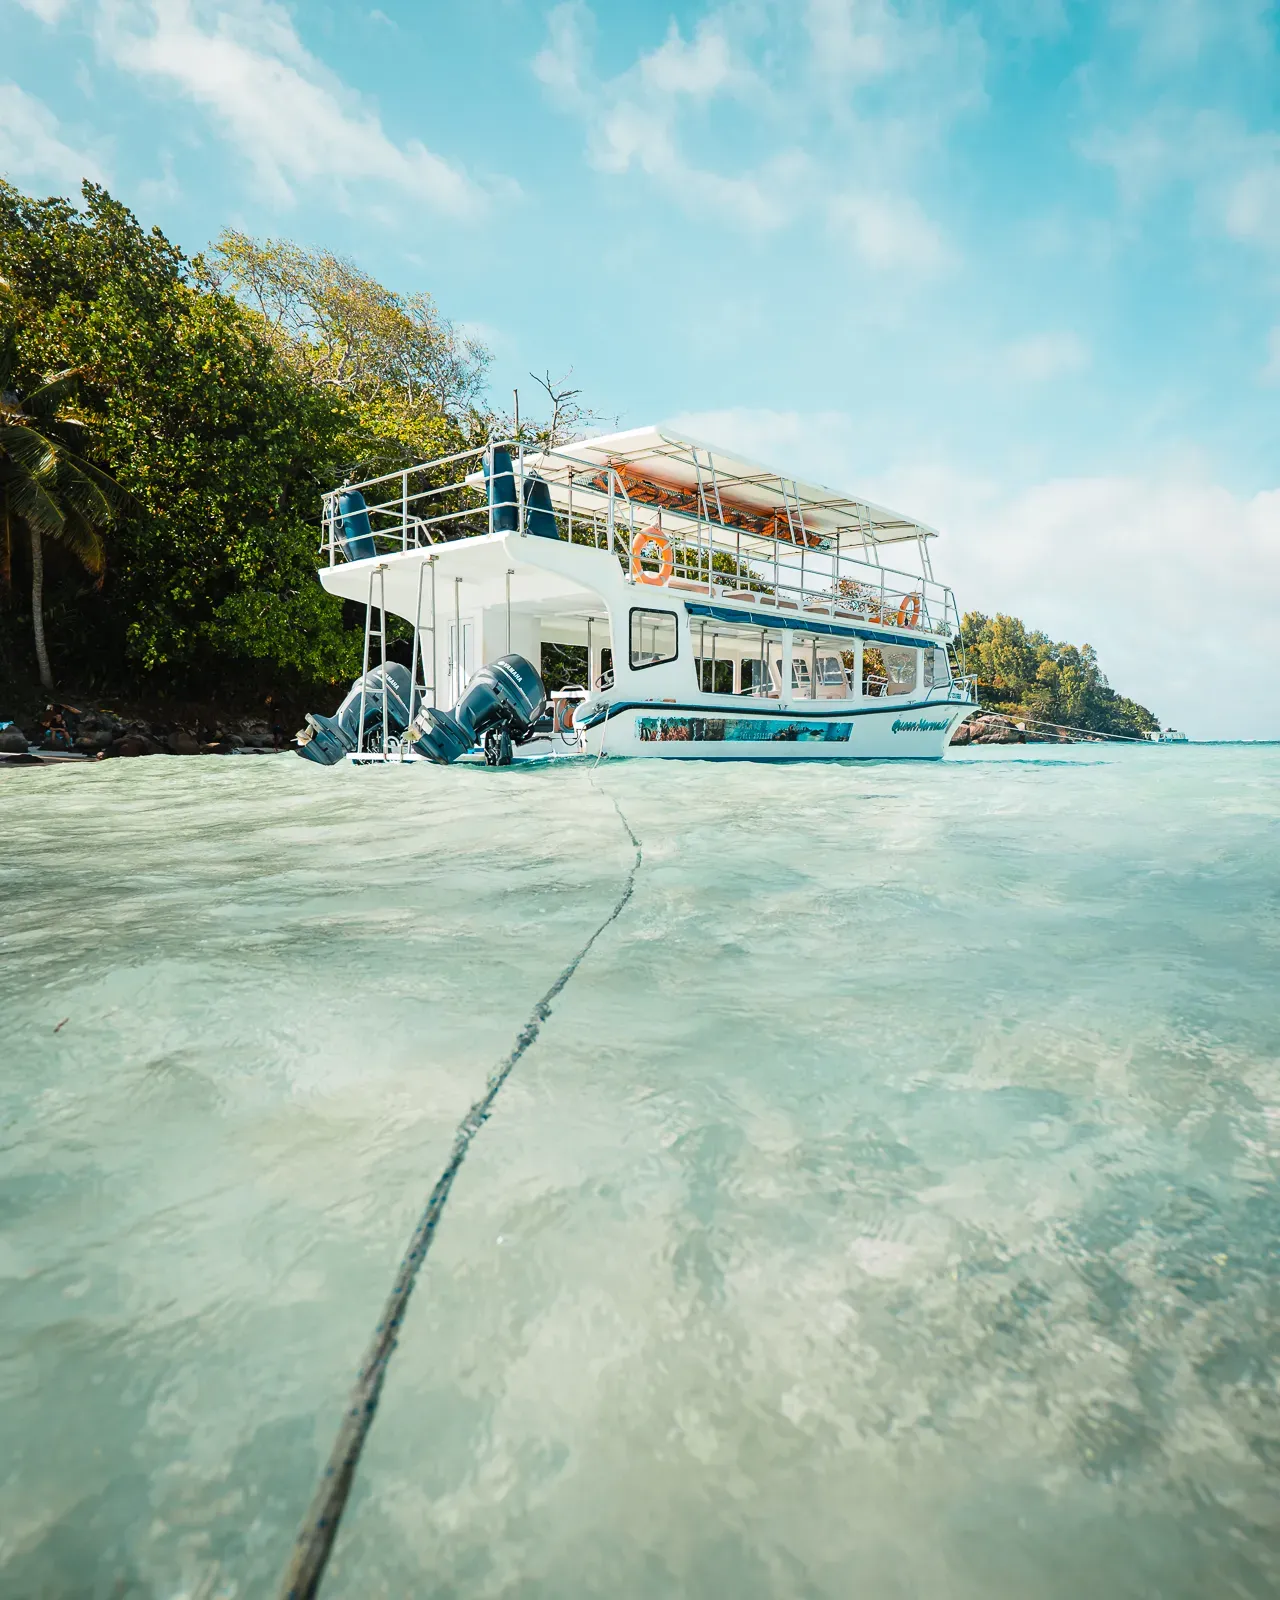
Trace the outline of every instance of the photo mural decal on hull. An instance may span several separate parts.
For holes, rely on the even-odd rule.
[[[847,723],[798,721],[793,719],[751,717],[747,718],[691,717],[640,718],[637,724],[639,740],[646,742],[848,742],[851,735],[851,725]]]

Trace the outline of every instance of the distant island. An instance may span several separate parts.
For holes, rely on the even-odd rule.
[[[515,425],[483,401],[489,351],[449,323],[427,295],[400,296],[331,253],[225,232],[206,255],[190,259],[96,184],[83,184],[83,209],[62,198],[34,199],[0,179],[0,720],[36,733],[46,704],[58,700],[89,716],[82,746],[128,753],[276,742],[299,723],[301,707],[334,704],[360,667],[363,613],[324,593],[315,577],[320,492],[347,477],[362,479],[475,446]],[[1159,726],[1151,712],[1110,689],[1091,648],[1056,643],[1010,616],[964,616],[963,662],[978,677],[983,708],[1016,720],[1139,737]],[[523,424],[530,443],[560,442],[596,422],[572,388],[543,378],[544,419]],[[549,646],[544,664],[549,688],[582,670]],[[408,626],[391,618],[392,639]]]
[[[1161,728],[1151,710],[1113,690],[1102,672],[1092,646],[1055,643],[1045,633],[1029,630],[1019,618],[1001,614],[990,617],[976,611],[962,616],[961,640],[966,668],[978,679],[978,697],[983,710],[1044,736],[1053,737],[1057,731],[1124,738],[1145,738]]]

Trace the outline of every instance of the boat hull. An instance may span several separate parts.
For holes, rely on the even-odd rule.
[[[641,758],[719,760],[828,760],[941,759],[956,725],[976,707],[969,700],[930,703],[833,711],[779,708],[775,706],[719,708],[651,704],[613,707],[581,729],[577,753]]]
[[[588,727],[540,735],[512,749],[514,764],[557,760],[613,758],[776,761],[940,760],[958,723],[977,707],[970,701],[945,701],[894,707],[826,712],[681,707],[655,704],[613,706]],[[394,740],[391,756],[366,751],[347,758],[355,764],[415,763],[424,759]],[[460,764],[485,764],[478,748],[460,758]]]

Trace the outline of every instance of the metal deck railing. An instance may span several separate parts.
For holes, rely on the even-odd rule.
[[[913,574],[885,566],[874,538],[863,534],[852,549],[809,532],[783,496],[771,519],[772,534],[742,528],[720,507],[718,494],[700,495],[696,511],[678,511],[638,498],[636,473],[573,455],[572,449],[539,451],[528,470],[521,442],[498,441],[334,490],[324,496],[321,551],[330,566],[352,559],[441,545],[494,532],[494,510],[485,485],[484,462],[495,448],[509,451],[514,469],[516,534],[526,534],[528,486],[539,476],[548,482],[557,530],[564,541],[610,551],[636,587],[661,588],[741,607],[766,626],[770,615],[813,616],[918,631],[947,642],[958,639],[960,619],[950,587],[933,579],[925,538],[917,540],[921,570]],[[347,490],[361,492],[369,531],[352,540],[338,497]]]

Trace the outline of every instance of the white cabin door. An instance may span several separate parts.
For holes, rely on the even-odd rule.
[[[472,621],[450,622],[449,631],[448,679],[451,687],[453,705],[457,704],[467,683],[475,670],[474,647],[474,630]]]

